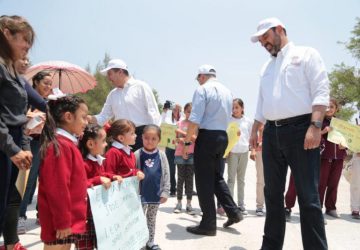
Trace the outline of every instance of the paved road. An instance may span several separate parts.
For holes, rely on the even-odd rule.
[[[170,198],[160,209],[157,219],[157,226],[156,241],[162,249],[169,250],[182,250],[189,249],[193,250],[222,249],[236,250],[251,249],[259,249],[261,245],[263,231],[264,217],[259,217],[255,215],[255,187],[256,179],[254,163],[250,160],[246,175],[245,200],[249,213],[244,220],[228,229],[223,229],[222,225],[227,219],[219,216],[217,221],[218,229],[216,237],[207,237],[197,236],[190,234],[185,231],[186,226],[197,224],[201,218],[199,214],[199,208],[196,195],[194,198],[193,205],[197,210],[198,215],[192,216],[185,213],[175,214],[172,212],[176,202],[176,198]],[[325,216],[328,222],[326,227],[329,249],[339,250],[342,249],[347,250],[360,249],[359,238],[360,240],[360,221],[353,220],[349,214],[349,185],[346,180],[342,177],[339,188],[337,207],[340,215],[341,219],[334,219],[328,216]],[[39,237],[40,229],[35,223],[35,216],[34,205],[30,205],[28,215],[29,217],[27,222],[28,230],[27,234],[20,236],[22,243],[30,250],[38,250],[42,249],[42,244]],[[302,249],[298,207],[296,206],[293,211],[293,219],[291,223],[287,223],[287,227],[285,239],[284,249],[295,250]]]

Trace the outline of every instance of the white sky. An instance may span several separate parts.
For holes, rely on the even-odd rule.
[[[198,66],[202,64],[213,64],[217,70],[219,79],[233,92],[234,96],[244,99],[246,114],[253,119],[257,99],[259,70],[268,57],[267,52],[257,44],[252,44],[249,37],[254,32],[259,21],[267,17],[276,16],[287,26],[288,38],[296,44],[314,47],[320,52],[330,72],[334,65],[343,62],[350,65],[356,64],[351,56],[338,41],[348,41],[360,10],[360,0],[337,1],[315,0],[276,0],[272,1],[214,0],[128,0],[63,0],[59,1],[45,0],[0,0],[0,14],[15,14],[23,16],[32,24],[37,34],[36,42],[30,54],[30,58],[33,64],[50,60],[64,60],[84,67],[89,64],[93,70],[98,62],[102,60],[106,52],[113,58],[120,58],[127,62],[130,72],[140,79],[144,80],[159,92],[161,103],[168,99],[183,105],[192,99],[192,94],[198,83],[194,80]]]

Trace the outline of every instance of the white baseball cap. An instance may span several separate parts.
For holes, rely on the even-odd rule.
[[[128,71],[128,68],[126,64],[123,60],[119,59],[113,59],[109,61],[108,65],[105,69],[101,70],[101,73],[104,75],[106,75],[107,71],[111,69],[117,68],[118,69],[122,69]]]
[[[284,28],[285,28],[284,24],[277,18],[273,17],[272,18],[268,18],[263,20],[259,22],[257,29],[257,32],[252,35],[251,37],[251,41],[254,43],[259,41],[259,36],[261,36],[266,33],[269,29],[275,27],[280,26]]]
[[[215,68],[211,65],[205,64],[206,65],[201,65],[198,69],[198,74],[197,72],[198,76],[200,74],[210,74],[216,76],[216,72]]]

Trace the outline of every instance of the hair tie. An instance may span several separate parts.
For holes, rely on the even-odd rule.
[[[109,122],[108,122],[104,124],[103,128],[107,135],[110,131],[111,127],[111,126]]]

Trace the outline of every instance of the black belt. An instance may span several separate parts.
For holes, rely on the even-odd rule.
[[[288,118],[279,120],[272,121],[268,120],[265,122],[273,126],[279,127],[284,126],[291,124],[299,123],[300,122],[307,121],[307,119],[310,123],[311,118],[311,114],[304,114],[306,115],[302,115]]]

